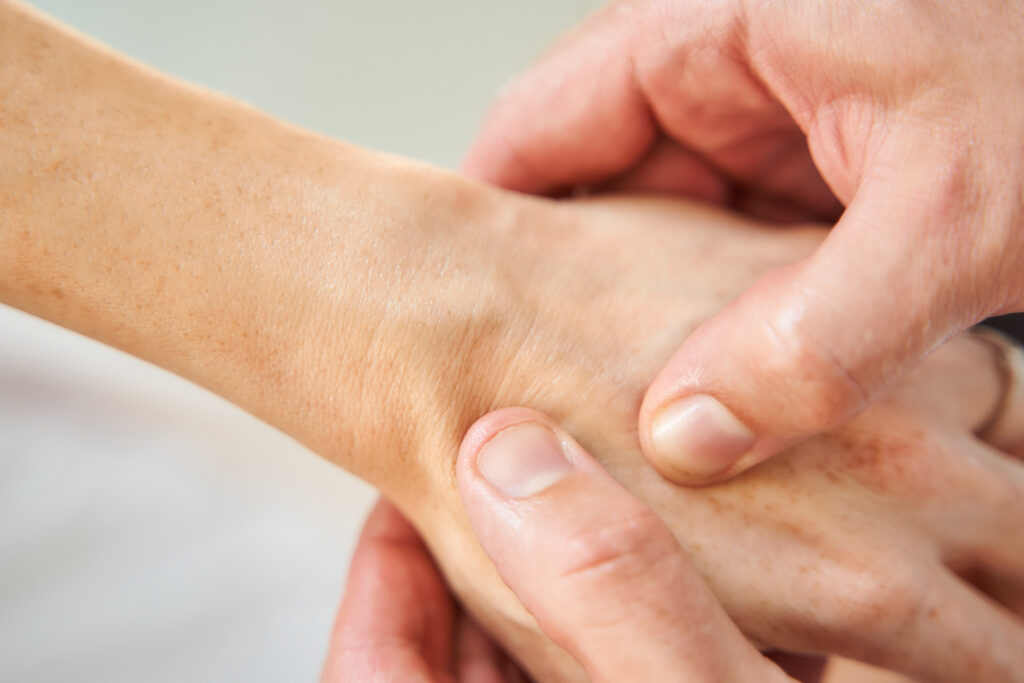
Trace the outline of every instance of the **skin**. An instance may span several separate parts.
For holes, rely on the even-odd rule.
[[[617,0],[591,18],[503,91],[464,166],[470,174],[516,191],[557,194],[574,188],[642,190],[698,197],[773,221],[839,220],[822,245],[794,264],[765,273],[735,301],[686,338],[647,391],[639,423],[645,454],[662,473],[679,483],[706,483],[730,478],[810,436],[846,422],[952,335],[989,316],[1024,310],[1024,63],[1020,49],[1024,15],[1018,2],[990,0],[970,4],[908,0],[892,2],[838,2],[823,0]],[[674,439],[660,435],[655,421],[681,400],[710,396],[725,428],[709,433],[711,409],[684,425]]]
[[[580,208],[593,233],[571,251],[538,253],[532,261],[554,268],[540,310],[532,316],[532,331],[554,330],[555,347],[534,340],[521,346],[532,368],[556,366],[557,372],[539,389],[523,374],[527,394],[509,395],[502,403],[532,405],[558,420],[617,479],[666,521],[731,617],[755,645],[799,652],[833,652],[928,680],[1020,680],[1021,621],[975,594],[952,571],[973,569],[1005,578],[1019,576],[1024,566],[1014,527],[1023,516],[1021,466],[970,436],[983,421],[999,384],[985,374],[992,362],[991,350],[968,338],[949,346],[900,390],[837,433],[817,438],[731,484],[690,490],[676,488],[644,467],[633,425],[646,382],[679,339],[661,333],[665,320],[694,315],[698,325],[704,296],[712,313],[724,294],[708,283],[736,292],[773,264],[772,245],[784,244],[788,257],[813,249],[821,234],[751,230],[746,222],[669,203],[603,202]],[[518,653],[527,669],[540,680],[574,680],[579,674],[554,651],[545,653],[533,621],[501,583],[462,521],[462,508],[454,501],[440,514],[436,502],[406,510],[428,540],[455,591],[480,622]],[[592,323],[561,310],[566,299],[579,302],[569,309],[597,319]],[[642,271],[617,266],[636,257]],[[555,285],[567,271],[571,281]]]
[[[873,414],[727,486],[695,491],[675,489],[647,468],[634,427],[644,389],[681,341],[764,272],[811,254],[824,237],[817,227],[779,232],[709,208],[654,200],[611,200],[566,204],[519,197],[434,169],[351,147],[274,121],[242,105],[167,79],[68,32],[18,4],[0,3],[0,206],[0,300],[160,365],[222,395],[381,489],[416,525],[466,609],[535,677],[557,680],[580,676],[576,662],[548,640],[499,578],[477,542],[456,489],[456,454],[465,432],[481,416],[506,406],[529,405],[552,417],[642,502],[663,517],[730,618],[755,645],[801,651],[836,651],[936,680],[1020,680],[1022,626],[1009,613],[967,589],[944,565],[974,570],[1000,584],[1024,573],[1024,552],[1016,532],[1024,494],[1021,467],[970,437],[994,410],[1000,387],[990,348],[966,337],[952,344]]]
[[[615,639],[616,648],[601,648],[592,633],[595,611],[617,609],[624,596],[653,593],[650,573],[618,570],[631,565],[630,558],[619,554],[602,564],[616,571],[568,572],[540,578],[531,568],[572,566],[579,562],[572,538],[583,530],[616,524],[625,508],[643,509],[641,504],[594,465],[588,466],[572,497],[556,493],[539,505],[502,496],[479,477],[471,461],[460,468],[460,491],[478,538],[503,577],[532,614],[543,613],[545,633],[561,643],[578,661],[590,656],[589,674],[593,680],[620,680],[647,672],[664,677],[664,667],[675,673],[688,670],[693,681],[712,680],[721,662],[743,662],[736,675],[757,676],[757,680],[788,679],[756,654],[720,611],[666,526],[655,535],[637,535],[622,547],[638,550],[641,557],[674,557],[670,595],[681,603],[654,615],[634,610],[602,637]],[[484,683],[524,683],[528,676],[453,599],[428,550],[413,527],[395,507],[382,498],[369,517],[354,554],[344,598],[337,617],[321,679],[323,683],[370,680]],[[775,652],[768,657],[790,676],[805,683],[821,681],[822,660]],[[706,649],[683,651],[676,646],[690,632],[708,629],[697,618],[708,610],[717,614],[716,629],[708,634]],[[600,659],[605,651],[629,654],[625,663]],[[696,590],[678,591],[681,583],[696,586]],[[579,450],[576,459],[593,459]],[[463,460],[476,455],[465,449]],[[663,634],[659,639],[648,638],[652,632]],[[580,599],[557,599],[579,594]]]
[[[338,614],[321,680],[325,683],[365,680],[378,681],[466,681],[478,683],[526,682],[526,675],[458,604],[451,595],[427,548],[412,525],[387,501],[381,500],[375,507],[365,526],[353,557],[343,601]]]

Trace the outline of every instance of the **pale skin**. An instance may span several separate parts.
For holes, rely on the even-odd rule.
[[[0,199],[0,300],[128,351],[212,389],[380,488],[415,522],[466,607],[537,677],[562,681],[581,675],[577,663],[544,637],[479,549],[456,487],[455,455],[469,426],[498,407],[528,405],[558,420],[626,488],[663,518],[740,631],[759,646],[808,651],[836,651],[937,680],[1017,680],[1024,668],[1021,625],[1009,611],[969,590],[945,565],[978,569],[999,586],[1024,573],[1024,551],[1013,523],[1023,515],[1024,477],[1019,465],[970,436],[995,408],[1000,387],[989,348],[967,337],[955,341],[876,412],[735,483],[711,490],[681,491],[661,480],[642,460],[635,427],[642,391],[681,340],[764,272],[807,255],[823,238],[817,227],[780,232],[696,205],[636,199],[563,204],[512,195],[432,168],[362,150],[282,124],[236,103],[164,78],[46,22],[21,5],[0,2]],[[1016,590],[991,593],[1009,603]],[[499,427],[496,417],[475,432]]]
[[[652,191],[700,198],[772,220],[837,222],[828,239],[798,262],[770,271],[682,343],[647,391],[638,423],[645,454],[662,473],[678,483],[695,484],[725,480],[809,437],[847,421],[947,339],[988,316],[1024,310],[1024,62],[1020,46],[1024,17],[1021,3],[1011,0],[962,3],[927,0],[859,1],[795,0],[612,0],[504,90],[465,165],[467,172],[509,189],[553,194],[577,187]]]
[[[600,528],[617,525],[645,508],[571,440],[575,476],[542,496],[510,497],[475,474],[474,454],[467,451],[459,476],[461,493],[475,531],[504,579],[532,614],[542,617],[543,630],[585,667],[592,681],[644,680],[792,680],[753,649],[724,614],[665,524],[640,529],[627,550],[605,557],[600,566],[572,572],[586,556],[579,552],[579,537]],[[380,501],[370,516],[356,551],[321,681],[327,683],[354,681],[414,681],[480,683],[526,683],[527,675],[450,596],[443,580],[415,529],[387,501]],[[800,681],[815,682],[820,679],[821,663],[779,654],[782,667]],[[635,572],[638,563],[622,556],[627,551],[666,570]],[[660,595],[670,600],[656,609],[645,609],[643,595]],[[620,612],[629,604],[628,617],[611,622],[596,616]],[[508,560],[516,555],[530,558],[529,562]]]

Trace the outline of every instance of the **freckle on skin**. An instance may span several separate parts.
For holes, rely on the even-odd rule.
[[[57,299],[62,299],[66,296],[64,292],[60,287],[56,287],[51,290],[51,294]]]

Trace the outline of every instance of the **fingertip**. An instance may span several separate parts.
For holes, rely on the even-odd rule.
[[[642,408],[639,427],[644,454],[669,480],[690,485],[717,482],[731,477],[810,437],[844,424],[858,414],[882,391],[913,367],[953,330],[941,304],[941,287],[921,278],[920,266],[909,266],[907,255],[871,230],[885,222],[847,215],[812,255],[763,276],[737,300],[702,324],[683,344],[648,389]]]
[[[498,435],[507,429],[522,425],[537,424],[553,428],[557,425],[545,415],[535,410],[521,407],[510,407],[492,411],[477,419],[466,432],[460,445],[456,468],[457,483],[464,494],[480,479],[477,460],[484,447]]]
[[[528,194],[545,195],[555,191],[558,186],[554,180],[549,178],[543,170],[526,162],[523,155],[515,153],[515,143],[502,132],[503,125],[489,120],[480,131],[479,137],[460,164],[460,171],[466,175],[482,182],[514,192]]]
[[[554,426],[553,422],[544,414],[532,409],[523,407],[508,407],[492,411],[478,418],[467,430],[460,445],[459,456],[459,463],[470,464],[484,444],[504,429],[521,423],[534,422]]]
[[[657,411],[651,420],[649,431],[649,455],[657,469],[673,481],[685,484],[701,484],[715,480],[732,471],[740,460],[753,449],[756,442],[756,434],[742,422],[725,406],[713,396],[706,394],[695,394],[672,400]]]
[[[733,670],[751,663],[763,672],[765,665],[732,625],[684,554],[671,530],[657,515],[618,483],[585,450],[546,416],[528,409],[501,410],[481,418],[467,433],[460,456],[460,483],[471,524],[482,546],[504,580],[551,638],[570,652],[589,670],[613,678],[630,675],[645,679],[657,672],[690,671],[694,680],[715,680],[711,672]],[[529,462],[547,461],[536,453],[550,449],[563,464],[540,485],[523,487],[522,479],[508,474],[516,468],[480,462],[492,457],[513,460],[524,455]],[[618,647],[634,639],[633,648]],[[637,626],[658,635],[652,638]]]
[[[867,369],[880,362],[866,342],[878,343],[877,337],[858,336],[852,328],[863,331],[855,305],[843,306],[850,293],[822,280],[818,269],[809,267],[809,259],[774,271],[761,278],[737,300],[705,322],[689,336],[648,389],[640,415],[641,444],[648,460],[670,480],[688,485],[713,483],[731,478],[804,439],[844,423],[863,408],[884,377]]]

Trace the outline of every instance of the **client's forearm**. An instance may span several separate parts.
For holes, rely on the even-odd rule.
[[[453,176],[373,154],[284,125],[235,102],[170,80],[46,21],[20,5],[1,2],[0,13],[0,300],[160,364],[221,394],[366,476],[374,466],[396,470],[392,461],[413,448],[426,404],[416,399],[463,359],[460,346],[471,311],[486,301],[486,286],[461,287],[458,274],[445,273],[456,238],[487,254],[483,237],[474,237],[473,222],[499,220],[490,194]]]

